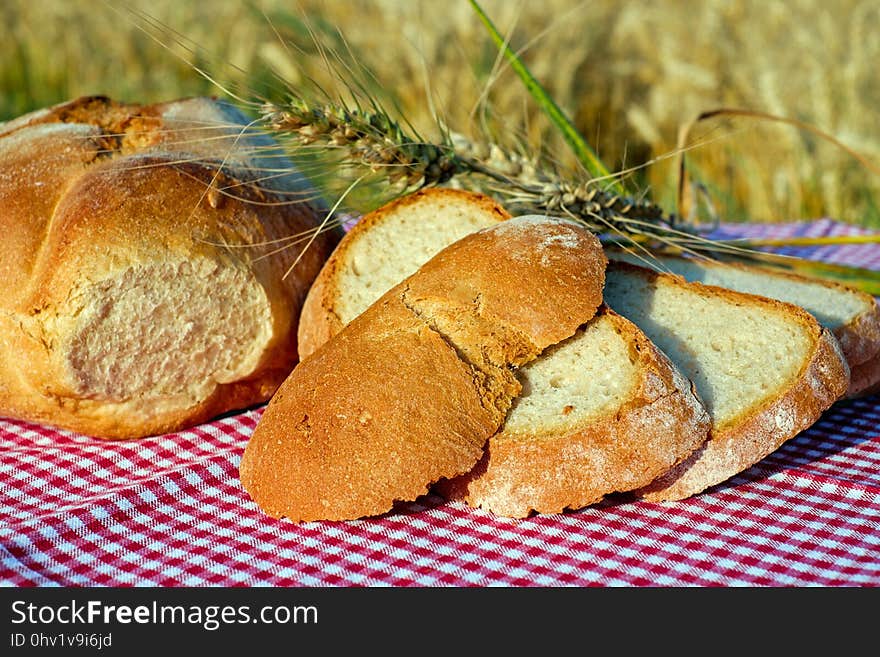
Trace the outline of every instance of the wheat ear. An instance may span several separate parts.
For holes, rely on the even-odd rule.
[[[344,161],[366,167],[383,177],[400,192],[447,183],[482,191],[488,190],[513,211],[568,216],[601,233],[610,231],[625,239],[629,236],[640,241],[647,237],[668,241],[683,230],[676,216],[666,213],[658,206],[648,201],[620,195],[603,188],[600,181],[588,180],[574,182],[564,179],[524,156],[504,149],[494,144],[478,145],[459,135],[445,133],[442,143],[428,142],[413,136],[381,109],[370,111],[329,103],[314,105],[302,99],[295,99],[282,106],[271,103],[263,104],[262,116],[271,131],[282,141],[295,147],[320,146],[338,151]]]

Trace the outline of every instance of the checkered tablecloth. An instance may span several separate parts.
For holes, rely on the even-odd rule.
[[[880,586],[880,396],[836,403],[817,423],[747,472],[690,500],[659,504],[614,499],[582,511],[517,520],[500,518],[431,496],[400,506],[383,517],[347,522],[317,522],[297,525],[264,517],[243,491],[236,476],[240,457],[262,409],[251,409],[186,431],[132,442],[106,442],[23,422],[0,420],[0,581],[6,585],[129,586],[269,585],[274,586],[757,586]],[[800,250],[811,257],[880,269],[880,246],[849,246]],[[831,234],[857,230],[829,221],[748,228],[750,235]],[[727,227],[730,234],[744,229]]]

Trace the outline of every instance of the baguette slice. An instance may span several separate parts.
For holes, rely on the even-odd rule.
[[[240,467],[241,484],[266,514],[295,521],[351,519],[386,512],[396,500],[413,500],[441,477],[453,477],[470,470],[482,456],[487,439],[500,427],[520,386],[511,370],[535,358],[545,348],[566,339],[595,314],[600,304],[606,260],[598,239],[584,228],[565,221],[528,218],[509,221],[468,235],[439,252],[409,278],[398,284],[294,369],[265,410],[245,450]]]
[[[854,374],[846,397],[862,395],[875,383],[880,382],[880,367],[864,365],[880,358],[880,306],[872,296],[859,290],[831,281],[807,277],[762,267],[670,256],[653,256],[648,264],[660,271],[667,271],[681,276],[688,280],[771,298],[800,306],[815,317],[821,325],[831,330],[839,342],[849,365]],[[638,265],[644,265],[646,261],[631,253],[615,250],[609,252],[609,259],[626,261]]]
[[[449,498],[463,498],[468,504],[502,515],[522,517],[533,511],[548,513],[586,506],[610,493],[642,487],[697,449],[708,437],[709,417],[691,386],[633,323],[606,309],[570,339],[545,351],[538,359],[520,369],[517,375],[524,392],[516,399],[501,431],[491,438],[483,461],[469,474],[439,482],[435,490]],[[444,248],[456,236],[473,230],[476,223],[502,221],[506,214],[485,197],[446,190],[432,190],[406,198],[364,217],[342,241],[317,277],[323,288],[310,294],[300,325],[302,333],[314,341],[349,321],[358,304],[369,305],[388,282],[405,278],[407,271],[418,266],[417,258]],[[358,258],[375,250],[380,244],[382,257],[368,267],[355,265]],[[417,232],[418,251],[404,249],[401,233]],[[332,313],[332,308],[348,309],[348,313]]]
[[[342,239],[323,267],[311,288],[304,304],[299,325],[298,346],[300,357],[304,358],[337,333],[389,289],[413,273],[441,249],[466,235],[509,218],[509,214],[489,197],[469,192],[443,188],[428,188],[396,200],[362,217]]]
[[[847,391],[850,371],[837,340],[806,311],[795,305],[699,283],[690,283],[676,275],[664,274],[616,261],[609,266],[604,296],[607,304],[637,324],[694,383],[712,418],[711,436],[701,450],[638,492],[645,498],[654,501],[683,499],[724,481],[756,463],[818,419],[822,412]]]

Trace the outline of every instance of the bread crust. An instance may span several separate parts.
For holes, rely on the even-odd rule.
[[[852,369],[880,357],[880,304],[874,301],[873,308],[858,315],[850,322],[834,331],[835,335]]]
[[[266,514],[298,521],[351,519],[388,512],[395,500],[413,500],[441,477],[452,477],[470,470],[481,456],[487,439],[499,428],[519,387],[509,367],[529,361],[547,346],[569,336],[593,316],[601,302],[606,260],[597,238],[580,226],[545,219],[515,220],[469,235],[440,252],[418,271],[390,291],[295,368],[266,408],[244,453],[240,468],[241,485]]]
[[[284,275],[298,253],[293,251],[262,259],[263,249],[227,247],[260,244],[315,227],[321,218],[320,207],[304,203],[277,203],[283,198],[256,182],[256,174],[243,164],[217,172],[224,154],[202,144],[186,158],[163,117],[169,112],[197,123],[221,116],[210,99],[193,99],[153,106],[126,105],[99,97],[79,99],[9,122],[0,133],[0,171],[15,171],[14,178],[0,176],[0,231],[6,236],[0,269],[9,288],[0,304],[0,415],[57,426],[97,437],[123,439],[168,432],[197,424],[221,413],[265,402],[289,373],[297,359],[294,343],[300,308],[310,285],[339,235],[319,236],[287,279]],[[216,273],[233,271],[265,296],[271,323],[269,337],[251,373],[206,387],[200,393],[167,391],[116,398],[72,380],[67,367],[77,310],[87,305],[103,284],[108,287],[128,270],[148,271],[182,263],[186,266],[204,263]],[[210,193],[227,185],[235,194]],[[222,333],[222,325],[207,330]]]
[[[598,502],[611,493],[629,491],[646,485],[697,450],[707,439],[710,423],[709,416],[691,384],[634,324],[605,307],[593,321],[611,321],[630,346],[630,358],[637,366],[637,377],[626,403],[572,431],[518,436],[506,434],[504,427],[490,439],[485,454],[476,467],[465,475],[438,483],[437,491],[448,497],[462,499],[470,505],[504,516],[525,517],[532,513],[559,513],[569,509],[579,509]]]
[[[859,398],[869,396],[880,392],[880,353],[871,360],[856,366],[851,369],[851,381],[845,396],[850,399]]]
[[[676,275],[662,274],[628,264],[614,262],[613,267],[636,272],[647,278],[658,278],[691,288],[697,293],[723,296],[735,303],[759,304],[785,312],[807,329],[814,347],[797,375],[781,393],[768,398],[759,406],[720,426],[714,422],[707,442],[689,458],[662,475],[655,481],[635,492],[644,499],[651,501],[667,501],[684,499],[722,482],[750,467],[818,420],[822,413],[845,394],[850,380],[850,369],[837,339],[802,308],[776,300],[687,281]]]
[[[247,446],[240,467],[241,484],[266,514],[295,521],[355,519],[388,511],[396,499],[411,500],[426,492],[428,484],[445,472],[463,473],[479,458],[486,438],[500,421],[500,412],[491,404],[484,404],[472,370],[443,338],[406,309],[401,298],[388,298],[356,319],[336,339],[301,362],[272,399]],[[417,376],[423,369],[430,376]]]
[[[360,237],[389,216],[408,207],[424,203],[449,201],[466,202],[490,215],[496,215],[499,222],[510,218],[509,214],[492,199],[482,194],[461,190],[445,188],[426,188],[399,198],[363,216],[342,238],[318,274],[304,304],[298,331],[298,347],[303,359],[343,329],[344,325],[337,307],[341,286],[340,282],[342,269],[346,266],[351,247]]]

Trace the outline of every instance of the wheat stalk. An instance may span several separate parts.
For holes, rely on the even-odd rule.
[[[353,167],[332,166],[333,174],[347,185],[346,194],[365,177],[364,169],[377,175],[388,190],[401,194],[428,186],[445,184],[489,193],[514,213],[529,213],[568,217],[581,223],[597,234],[603,242],[627,249],[652,268],[659,253],[685,254],[702,258],[756,260],[780,268],[797,268],[801,273],[839,280],[875,293],[878,289],[872,273],[861,270],[855,272],[840,266],[834,269],[755,249],[756,244],[710,239],[695,225],[684,221],[649,201],[622,195],[602,186],[605,179],[572,180],[534,158],[492,143],[476,143],[459,134],[443,130],[440,142],[426,141],[402,127],[374,102],[372,110],[348,107],[338,101],[315,104],[298,97],[283,105],[267,102],[262,104],[262,121],[277,139],[295,149],[312,148],[320,155],[334,154]]]
[[[440,143],[426,141],[406,130],[382,109],[349,108],[339,103],[312,104],[301,97],[284,104],[263,103],[262,118],[276,138],[294,148],[323,148],[340,156],[343,161],[366,168],[383,178],[390,188],[402,193],[429,186],[447,184],[480,191],[488,191],[513,212],[565,216],[576,220],[598,233],[613,232],[621,239],[641,242],[650,237],[669,242],[682,232],[693,233],[676,218],[651,202],[612,192],[595,179],[569,180],[533,159],[493,144],[477,144],[460,135],[444,131]]]

